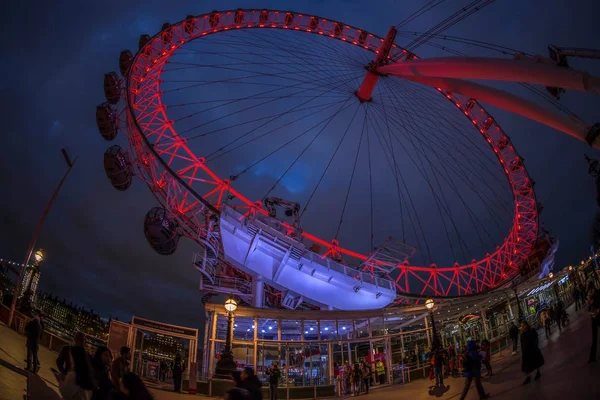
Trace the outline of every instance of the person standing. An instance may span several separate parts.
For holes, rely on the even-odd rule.
[[[29,321],[25,327],[26,341],[27,357],[27,361],[26,370],[34,373],[38,372],[40,367],[38,357],[39,344],[41,339],[42,331],[42,326],[41,321],[39,315],[37,315],[30,321]]]
[[[598,335],[598,331],[600,328],[600,290],[594,288],[588,291],[588,310],[590,314],[592,321],[592,342],[588,362],[591,363],[596,362],[597,353]]]
[[[56,365],[60,373],[57,377],[59,381],[59,388],[64,400],[73,400],[90,399],[94,391],[98,386],[95,376],[91,358],[85,347],[86,343],[85,335],[81,332],[76,332],[73,346],[64,346],[57,358]]]
[[[579,291],[579,289],[577,285],[575,285],[573,289],[572,295],[575,303],[575,307],[576,307],[575,311],[578,311],[581,307],[580,301],[581,297],[582,294]]]
[[[113,388],[112,382],[110,378],[110,369],[112,362],[112,353],[106,346],[99,346],[93,358],[92,363],[95,375],[97,385],[93,392],[92,400],[113,400],[112,392]]]
[[[185,369],[181,355],[177,353],[172,367],[174,384],[174,391],[178,393],[181,389],[182,377],[184,369]]]
[[[378,379],[378,383],[380,384],[384,384],[385,382],[385,367],[382,361],[380,360],[378,360],[376,364],[376,371]]]
[[[477,345],[475,341],[469,340],[466,346],[466,351],[464,355],[463,369],[463,374],[465,377],[465,383],[463,391],[460,397],[460,400],[464,400],[470,388],[473,381],[475,381],[475,386],[480,399],[484,399],[489,397],[489,394],[486,394],[481,382],[481,364],[482,358],[477,349]]]
[[[537,371],[534,379],[538,380],[541,376],[540,369],[544,364],[544,359],[539,347],[538,337],[536,330],[530,327],[527,321],[523,320],[521,323],[521,338],[522,360],[522,371],[526,374],[526,378],[523,384],[528,384],[531,380],[531,374],[533,371]]]
[[[444,353],[441,347],[433,351],[433,357],[432,364],[434,372],[435,382],[435,387],[444,387],[443,374],[443,367],[445,363]]]
[[[278,387],[279,381],[281,377],[281,371],[279,370],[277,362],[273,361],[271,366],[267,369],[266,373],[269,377],[269,382],[270,400],[277,400],[278,396],[277,397]]]
[[[519,330],[515,324],[514,322],[513,322],[509,330],[509,335],[511,339],[513,344],[512,353],[514,355],[516,354],[518,347]]]
[[[371,375],[371,369],[367,362],[363,362],[361,371],[362,373],[362,380],[365,393],[366,394],[370,393],[369,392],[369,387]]]
[[[122,346],[120,350],[120,356],[115,359],[112,363],[110,370],[110,374],[113,387],[116,392],[120,391],[120,381],[123,376],[130,371],[130,361],[131,355],[130,348],[126,346]]]

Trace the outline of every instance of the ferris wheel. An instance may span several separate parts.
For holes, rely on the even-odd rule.
[[[114,140],[119,132],[125,134],[127,146],[112,145],[105,153],[104,166],[111,184],[120,191],[131,187],[133,175],[144,181],[161,204],[146,215],[144,231],[149,243],[160,254],[173,254],[182,235],[199,243],[203,250],[195,264],[214,287],[227,276],[235,278],[241,294],[244,279],[267,275],[265,282],[279,292],[298,284],[297,274],[280,281],[284,264],[315,278],[310,288],[293,289],[308,299],[320,287],[326,297],[329,283],[349,278],[348,293],[369,293],[372,306],[386,305],[393,296],[455,296],[489,291],[516,276],[531,254],[538,236],[538,209],[533,182],[518,151],[497,121],[483,106],[484,102],[524,115],[594,144],[599,128],[550,111],[514,95],[467,81],[462,78],[508,80],[585,91],[598,91],[598,79],[523,56],[516,60],[477,58],[420,59],[413,51],[415,40],[403,47],[399,39],[404,35],[393,26],[384,37],[335,20],[290,11],[237,9],[190,16],[175,24],[165,23],[155,36],[141,35],[137,54],[124,50],[119,57],[120,75],[113,71],[104,78],[106,101],[97,107],[96,117],[99,131],[106,140]],[[248,261],[259,248],[264,253],[259,260]],[[272,275],[256,269],[273,264]],[[276,259],[273,248],[283,255]]]

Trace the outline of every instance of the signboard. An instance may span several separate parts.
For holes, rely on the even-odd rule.
[[[154,380],[158,380],[159,376],[159,362],[149,361],[147,363],[147,375],[146,373],[147,378]]]
[[[108,339],[107,346],[113,355],[113,358],[117,358],[120,354],[121,347],[130,345],[128,343],[129,333],[131,328],[130,325],[116,320],[112,320],[110,324],[109,331],[109,335]]]
[[[196,390],[197,382],[196,383],[198,365],[195,361],[190,363],[189,376],[189,380],[188,393],[191,394],[196,394]]]
[[[132,325],[136,325],[137,327],[146,328],[159,331],[166,334],[171,334],[175,336],[185,336],[193,338],[197,338],[197,329],[189,328],[173,325],[163,323],[155,321],[145,319],[134,316],[132,320]]]

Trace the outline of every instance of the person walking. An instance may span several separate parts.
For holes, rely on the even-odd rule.
[[[545,334],[547,339],[550,337],[551,333],[551,319],[549,315],[547,310],[543,310],[540,314],[540,322],[545,329]]]
[[[39,346],[41,338],[42,332],[42,326],[41,321],[39,315],[37,315],[30,321],[29,321],[25,327],[27,357],[26,370],[37,374],[40,367],[38,357]]]
[[[273,361],[271,366],[267,369],[266,373],[269,377],[269,382],[270,400],[277,400],[278,396],[278,387],[279,381],[281,377],[281,372],[278,367],[278,363],[275,361]]]
[[[352,395],[353,396],[358,396],[360,393],[362,377],[362,374],[359,363],[355,363],[352,369],[351,375]]]
[[[463,374],[465,377],[465,384],[460,399],[461,400],[465,399],[473,381],[475,382],[475,386],[480,399],[485,399],[489,397],[489,394],[485,392],[481,382],[481,363],[483,358],[477,350],[477,343],[473,340],[468,340],[466,347],[466,351],[464,355],[463,369]]]
[[[526,374],[526,378],[523,384],[528,384],[531,380],[531,372],[536,371],[534,379],[538,380],[541,376],[540,369],[544,364],[544,359],[539,347],[537,332],[536,330],[530,327],[527,321],[523,320],[521,323],[521,338],[522,360],[522,371]]]
[[[385,382],[385,367],[382,361],[380,360],[378,360],[376,364],[376,369],[377,379],[379,384],[384,384]]]
[[[509,330],[509,335],[512,341],[513,345],[512,349],[512,353],[514,356],[517,352],[518,346],[519,330],[513,321]]]
[[[592,342],[588,362],[591,363],[596,362],[597,358],[598,336],[598,331],[600,328],[600,290],[594,288],[588,291],[588,310],[590,314],[592,321]]]
[[[184,369],[184,364],[181,355],[177,353],[172,367],[174,384],[174,391],[176,392],[180,392],[181,390],[182,377]]]
[[[491,346],[490,342],[486,339],[482,341],[482,343],[481,350],[485,353],[484,356],[483,363],[485,366],[487,370],[487,375],[488,377],[493,375],[491,364]]]

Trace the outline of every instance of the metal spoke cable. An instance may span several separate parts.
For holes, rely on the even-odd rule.
[[[311,142],[312,143],[315,139],[338,114],[343,110],[348,109],[345,106],[347,102],[354,95],[351,95],[333,115],[326,118],[311,127],[292,139],[280,146],[249,166],[239,173],[230,177],[232,180],[236,180],[240,176],[259,164],[277,152],[306,134],[321,124],[326,123],[326,124],[319,132]]]
[[[275,100],[270,100],[265,102],[247,107],[230,114],[218,117],[210,121],[201,123],[185,130],[180,133],[183,134],[197,129],[212,123],[242,112],[257,108],[257,107],[261,107],[274,101]],[[311,88],[303,88],[300,92],[304,92],[315,89],[312,86]],[[187,139],[190,140],[200,136],[204,136],[201,134]],[[260,93],[263,94],[268,93],[269,91]],[[320,81],[318,80],[314,80],[313,83]],[[283,96],[284,98],[287,96]],[[299,84],[295,85],[298,86]],[[293,87],[294,85],[290,86]]]
[[[432,126],[430,131],[440,142],[447,149],[453,148],[453,150],[460,154],[464,160],[472,159],[476,161],[480,159],[468,156],[478,154],[484,157],[489,161],[489,165],[478,162],[475,168],[471,167],[466,170],[479,179],[481,183],[489,187],[499,199],[502,196],[490,186],[488,181],[490,176],[494,178],[499,184],[505,184],[504,176],[497,176],[490,168],[490,166],[496,169],[498,160],[489,150],[488,145],[480,141],[479,135],[475,136],[469,135],[465,133],[463,128],[455,121],[448,117],[448,113],[439,107],[439,94],[432,91],[436,98],[437,102],[433,103],[433,98],[427,99],[423,99],[427,109],[437,108],[436,113],[440,120],[448,126],[454,129],[454,133],[466,140],[459,144],[457,141],[449,140],[444,135],[440,136],[436,135],[437,130],[437,126]],[[399,87],[395,87],[402,84],[402,80],[393,80],[391,81],[385,81],[384,85],[394,86],[394,92],[403,92],[414,93],[413,89],[405,86]],[[456,113],[455,118],[459,118],[463,121],[463,116]],[[503,208],[507,209],[505,204],[500,204]],[[406,105],[412,108],[416,113],[416,109],[411,107],[411,104]],[[423,121],[429,121],[425,115]],[[487,172],[485,177],[480,173]],[[462,151],[464,146],[467,152]],[[479,146],[476,140],[479,140]],[[485,151],[482,147],[483,144]]]
[[[414,51],[418,47],[431,39],[432,35],[436,35],[450,28],[467,17],[480,10],[484,7],[495,1],[493,0],[475,0],[436,25],[432,28],[426,31],[424,35],[414,40],[405,48],[410,51]]]
[[[480,198],[488,210],[493,219],[494,218],[498,221],[503,221],[496,213],[494,207],[489,205],[489,201],[483,198],[481,189],[476,187],[467,179],[465,179],[466,174],[458,172],[458,176],[466,185],[471,187],[476,196]],[[430,142],[431,145],[439,145],[441,153],[451,158],[450,162],[445,162],[444,165],[448,168],[454,170],[454,165],[461,167],[462,163],[452,155],[448,145],[444,146],[445,145],[438,144],[437,140],[435,140]],[[396,121],[395,117],[391,116],[391,120],[394,122]],[[469,172],[475,169],[471,167],[468,167]],[[422,139],[417,135],[417,140],[421,141]],[[410,158],[410,153],[408,153],[408,154]]]
[[[425,246],[425,250],[426,250],[430,260],[432,258],[429,246],[424,234],[420,220],[413,200],[404,178],[401,173],[397,164],[392,164],[391,158],[388,154],[386,150],[390,146],[384,145],[385,137],[378,123],[378,118],[372,118],[376,122],[371,124],[374,126],[377,125],[381,132],[379,132],[375,129],[375,134],[384,153],[386,160],[390,166],[390,169],[398,173],[403,187],[407,194],[409,201],[405,201],[403,193],[401,191],[402,201],[405,204],[410,204],[414,212],[417,223],[416,225],[413,220],[412,215],[409,210],[408,212],[409,219],[414,232],[418,247],[422,249],[421,238]],[[424,264],[426,264],[424,253],[420,253]],[[421,239],[419,236],[420,233]]]
[[[334,238],[337,239],[343,222],[343,218],[345,213],[353,182],[355,174],[360,152],[366,125],[367,120],[366,115],[368,108],[369,104],[367,103],[365,110],[363,124],[360,135],[357,147],[354,161],[349,183],[347,191],[345,197],[340,218],[336,232]],[[369,250],[372,251],[372,248]]]
[[[219,154],[215,154],[218,152],[229,146],[239,139],[241,139],[241,137],[230,142],[216,151],[207,156],[207,161],[212,161],[217,159],[248,144],[253,142],[266,136],[274,132],[277,132],[282,129],[306,118],[313,117],[326,110],[346,100],[341,100],[332,104],[328,105],[321,109],[312,113],[308,114],[286,123],[278,126],[264,133],[245,142],[227,150]]]
[[[243,134],[207,156],[209,160],[213,155],[231,145],[269,123],[272,122],[280,116],[288,114],[294,111],[300,111],[295,109],[316,99],[323,96],[326,92],[317,96],[313,96],[307,101],[289,110],[274,117],[266,123]],[[249,141],[215,157],[213,159],[221,156],[229,152],[242,146],[265,136],[268,134],[290,125],[303,119],[317,114],[325,109],[326,109],[345,100],[343,99],[329,103],[325,103],[326,107],[318,112],[313,112],[291,121],[283,125],[277,127]],[[319,104],[319,105],[306,108],[300,110],[305,110],[323,106],[323,104]]]
[[[430,2],[426,4],[416,11],[414,12],[403,20],[398,24],[396,25],[396,29],[399,29],[425,13],[425,12],[429,11],[438,5],[444,2],[446,0],[431,0]]]
[[[349,130],[355,118],[357,113],[360,108],[360,104],[356,108],[356,109],[347,127],[344,132],[344,133],[335,150],[326,167],[318,181],[303,209],[300,215],[301,218],[308,208],[309,205],[316,192],[327,172],[333,160],[337,154],[343,142],[346,137]]]

